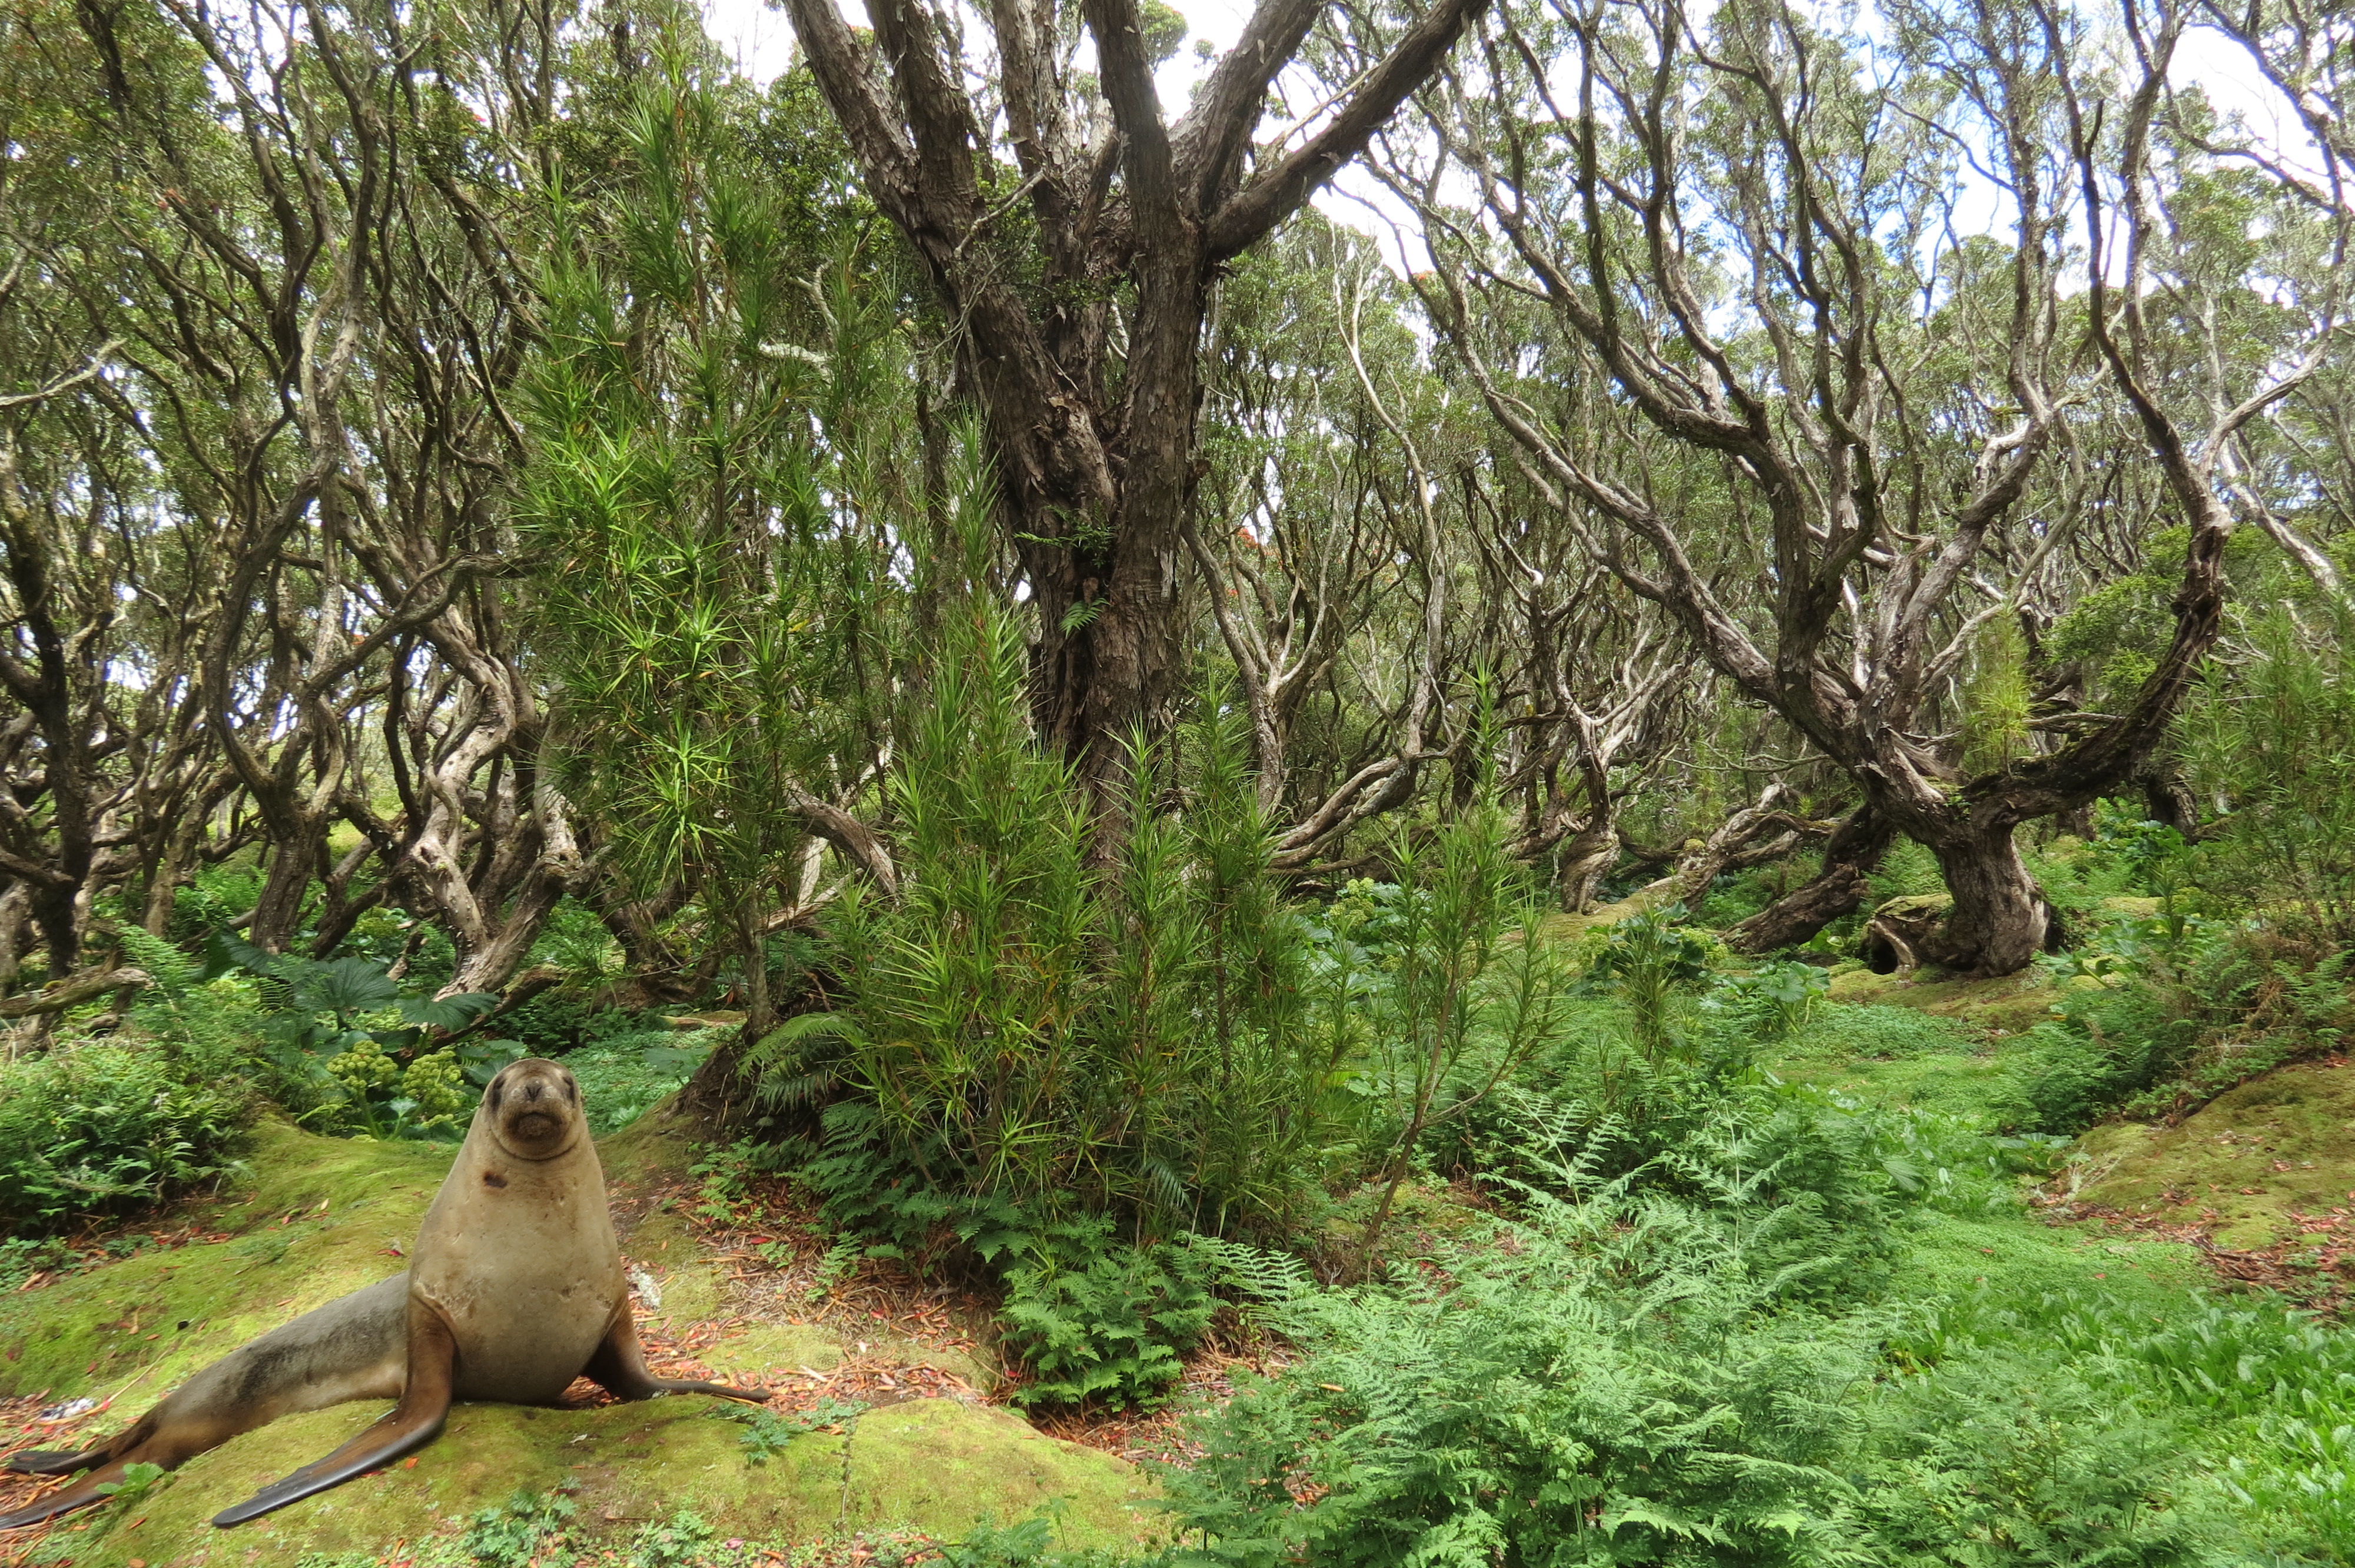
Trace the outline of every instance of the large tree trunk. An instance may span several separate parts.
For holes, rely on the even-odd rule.
[[[999,0],[986,11],[996,58],[971,52],[947,14],[912,0],[868,0],[872,48],[854,35],[832,0],[784,0],[799,45],[876,203],[907,238],[959,331],[963,378],[984,415],[1006,518],[1040,616],[1036,700],[1040,730],[1069,749],[1103,806],[1116,801],[1128,734],[1162,719],[1183,653],[1177,573],[1194,485],[1199,341],[1211,280],[1329,179],[1436,68],[1483,0],[1439,0],[1297,145],[1248,155],[1268,90],[1325,10],[1326,0],[1262,0],[1237,45],[1212,69],[1178,125],[1164,122],[1136,0],[1089,0],[1082,8],[1096,62],[1086,78],[1066,72],[1069,14],[1039,0]],[[1024,179],[1009,199],[1000,195],[997,148],[1010,150]],[[965,83],[987,71],[996,101],[975,102]],[[1018,202],[1028,206],[1027,234],[999,228]],[[1124,334],[1109,313],[1124,300]]]
[[[2050,905],[2022,860],[2010,826],[1963,833],[1931,846],[1954,902],[1940,936],[1922,957],[1964,973],[1993,977],[2018,972],[2051,947],[2059,931]]]
[[[1594,907],[1602,883],[1618,861],[1621,850],[1618,829],[1619,802],[1614,799],[1604,809],[1593,811],[1558,852],[1557,882],[1561,908],[1567,913],[1583,914]]]
[[[267,853],[263,883],[246,934],[253,944],[271,953],[284,952],[299,930],[303,907],[314,876],[324,872],[320,847],[325,826],[325,819],[300,808],[289,808],[274,823]]]
[[[1028,544],[1022,548],[1040,610],[1041,644],[1036,704],[1039,727],[1078,761],[1100,810],[1110,809],[1124,785],[1125,737],[1133,727],[1159,728],[1185,657],[1178,573],[1196,482],[1191,471],[1199,387],[1198,347],[1209,302],[1198,227],[1184,223],[1178,232],[1160,234],[1136,262],[1138,295],[1114,482],[1107,548],[1089,543]],[[1092,495],[1018,491],[1020,535],[1038,540],[1070,538],[1070,518],[1090,511]],[[1034,410],[1018,406],[1005,412],[1029,420]]]
[[[1886,973],[1927,964],[1973,978],[1996,978],[2022,970],[2041,953],[2057,948],[2063,934],[2048,901],[2021,860],[2010,825],[1953,833],[1929,845],[1938,861],[1949,897],[1897,899],[1879,911],[1866,930],[1859,952],[1872,969]]]

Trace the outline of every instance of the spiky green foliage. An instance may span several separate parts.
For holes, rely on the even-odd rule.
[[[1713,954],[1710,938],[1685,924],[1690,912],[1679,903],[1658,909],[1641,911],[1614,924],[1593,946],[1591,980],[1612,986],[1628,1007],[1636,1040],[1646,1056],[1656,1060],[1673,1046],[1671,1008],[1677,993],[1709,976]]]
[[[637,887],[693,886],[715,929],[746,956],[761,952],[760,911],[795,901],[807,830],[796,793],[828,794],[859,770],[863,680],[891,593],[881,460],[890,422],[871,418],[888,366],[892,297],[870,267],[795,243],[811,228],[762,175],[755,154],[762,131],[747,93],[683,36],[665,36],[626,106],[622,166],[592,196],[555,194],[543,278],[548,328],[524,397],[534,452],[517,509],[538,563],[539,648],[557,685],[570,785],[609,824],[611,861]]]
[[[1426,852],[1415,853],[1411,833],[1401,832],[1396,843],[1401,895],[1390,902],[1389,951],[1365,978],[1365,1065],[1359,1086],[1377,1106],[1379,1202],[1359,1243],[1369,1267],[1399,1192],[1433,1131],[1471,1112],[1561,1035],[1570,1017],[1571,972],[1543,930],[1541,911],[1506,850],[1503,817],[1487,778],[1480,778],[1468,805],[1433,830]],[[1357,1003],[1359,953],[1344,921],[1333,963],[1331,1008],[1345,1011]]]
[[[2028,751],[2033,703],[2027,645],[2016,617],[2001,613],[1982,625],[1974,640],[1968,674],[1962,695],[1963,742],[1962,767],[1971,774],[2005,768]]]
[[[2184,725],[2190,770],[2206,790],[2227,808],[2200,858],[2201,881],[2257,904],[2291,907],[2342,945],[2355,938],[2355,657],[2348,618],[2338,617],[2336,637],[2312,638],[2286,613],[2260,620],[2254,632],[2252,656],[2240,670],[2212,669]]]
[[[1129,789],[1108,863],[1098,858],[1097,828],[1068,763],[1033,740],[1021,624],[989,588],[986,476],[969,441],[953,488],[964,558],[951,562],[939,634],[890,785],[902,885],[896,906],[853,889],[827,922],[847,1001],[840,1012],[797,1020],[765,1041],[756,1058],[773,1100],[809,1092],[815,1074],[845,1081],[854,1095],[829,1112],[830,1158],[816,1172],[844,1217],[906,1243],[945,1223],[985,1256],[1024,1252],[1038,1225],[1080,1213],[1120,1212],[1152,1234],[1280,1227],[1300,1202],[1328,1125],[1335,1061],[1327,1038],[1302,1027],[1304,934],[1268,875],[1269,832],[1246,774],[1240,719],[1211,694],[1172,743],[1132,745]]]

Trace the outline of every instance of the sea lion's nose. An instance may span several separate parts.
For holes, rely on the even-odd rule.
[[[542,1097],[543,1086],[541,1082],[535,1080],[528,1084],[526,1089],[526,1097],[529,1100],[536,1101]]]

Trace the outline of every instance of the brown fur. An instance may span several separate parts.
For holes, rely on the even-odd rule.
[[[354,1400],[399,1398],[396,1409],[346,1444],[215,1519],[221,1525],[241,1522],[381,1465],[432,1440],[453,1398],[549,1404],[583,1373],[625,1400],[671,1392],[699,1392],[758,1401],[762,1392],[653,1378],[636,1340],[602,1171],[571,1073],[552,1062],[530,1058],[505,1068],[486,1092],[458,1156],[425,1218],[407,1270],[288,1322],[202,1370],[112,1441],[83,1452],[15,1455],[7,1467],[38,1475],[90,1469],[78,1484],[0,1519],[0,1530],[29,1525],[104,1499],[99,1488],[120,1479],[132,1463],[168,1468],[282,1415]]]

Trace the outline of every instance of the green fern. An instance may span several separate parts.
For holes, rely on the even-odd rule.
[[[201,966],[175,945],[128,922],[117,927],[111,935],[134,964],[147,974],[154,991],[176,1004],[186,997],[201,980]]]
[[[1306,1266],[1296,1257],[1217,1237],[1191,1234],[1182,1238],[1183,1244],[1208,1260],[1216,1284],[1259,1302],[1281,1303],[1300,1298],[1316,1288],[1316,1283]]]

